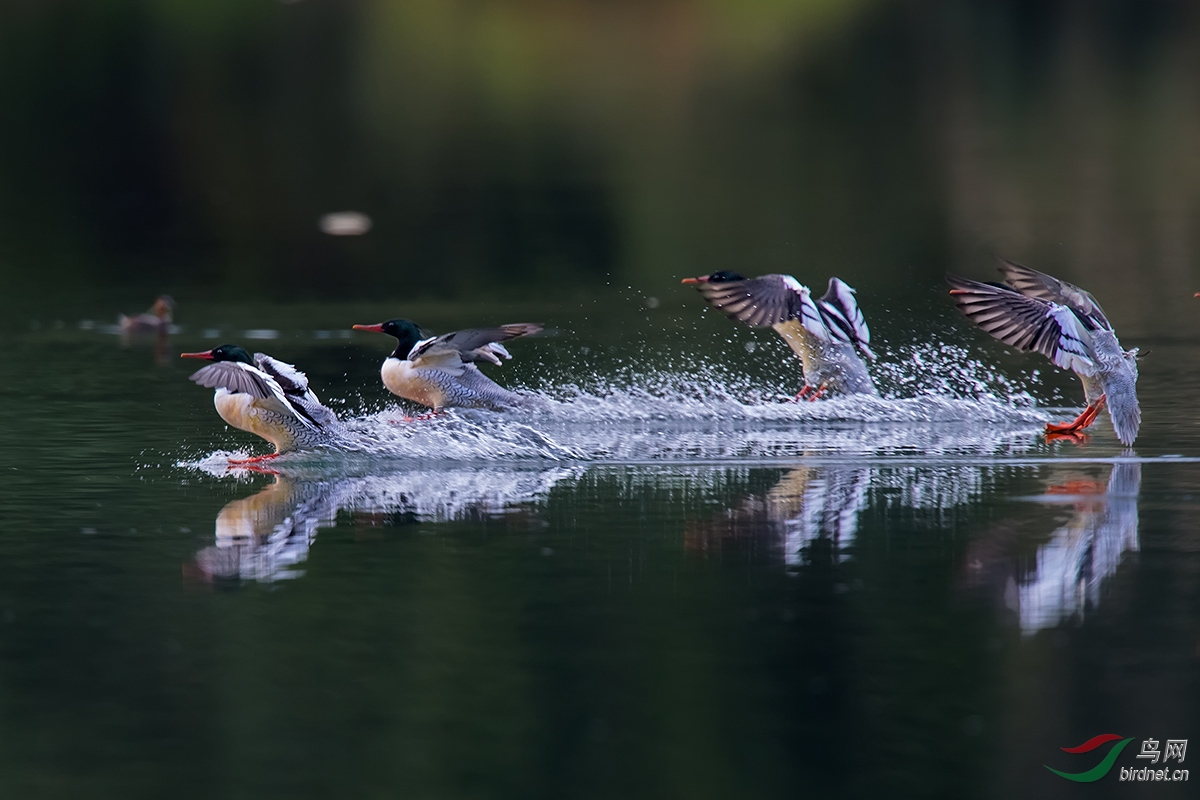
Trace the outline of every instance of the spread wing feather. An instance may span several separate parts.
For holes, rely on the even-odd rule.
[[[1040,352],[1060,367],[1088,376],[1096,374],[1095,356],[1087,328],[1071,307],[1044,299],[1026,295],[1008,286],[978,282],[956,276],[947,276],[955,302],[965,315],[997,339],[1020,350]]]
[[[307,376],[293,365],[281,361],[263,353],[255,353],[252,358],[258,368],[275,379],[287,394],[303,394],[310,391]]]
[[[298,411],[275,378],[254,366],[240,362],[224,361],[206,365],[191,375],[190,379],[199,385],[208,388],[223,388],[231,392],[248,394],[260,400],[276,400],[282,409],[294,415],[306,426],[315,427],[311,420],[304,414]]]
[[[1112,330],[1112,326],[1099,304],[1091,293],[1067,282],[1012,261],[1001,259],[1000,271],[1009,285],[1021,294],[1065,306],[1073,310],[1088,329],[1099,327]]]
[[[306,374],[294,366],[263,353],[255,353],[253,357],[259,369],[271,376],[278,382],[291,406],[301,417],[305,417],[320,427],[324,428],[338,423],[337,415],[330,409],[324,406],[310,387]]]
[[[750,279],[699,283],[697,288],[706,301],[726,315],[755,327],[771,326],[791,320],[799,320],[810,333],[823,340],[830,340],[830,333],[816,304],[812,299],[810,290],[790,276],[772,274]]]
[[[538,323],[514,323],[488,328],[466,329],[419,341],[409,352],[408,360],[415,363],[419,359],[429,363],[436,361],[463,362],[488,361],[500,365],[500,358],[512,358],[507,350],[498,343],[543,331],[543,325]]]
[[[835,277],[830,279],[826,293],[816,303],[823,322],[830,332],[833,341],[854,345],[872,359],[876,358],[869,346],[870,332],[855,297],[855,290],[839,279]]]
[[[231,392],[245,393],[259,399],[268,399],[274,397],[283,399],[283,391],[274,380],[256,368],[237,362],[224,361],[210,364],[203,367],[190,376],[190,380],[206,388],[224,388]]]

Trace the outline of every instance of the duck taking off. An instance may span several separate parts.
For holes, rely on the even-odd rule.
[[[708,276],[683,279],[681,283],[695,285],[705,300],[726,315],[755,327],[770,326],[781,336],[801,360],[805,385],[795,398],[814,400],[828,393],[879,395],[858,350],[874,361],[875,357],[869,346],[870,333],[850,286],[837,278],[831,278],[824,296],[814,301],[810,289],[788,275],[772,274],[749,279],[731,271],[720,271]]]
[[[1138,376],[1137,349],[1124,350],[1102,309],[1090,293],[1074,285],[1016,263],[1002,260],[1000,270],[1006,283],[984,283],[948,274],[952,297],[960,310],[992,336],[1020,350],[1040,352],[1061,368],[1073,370],[1082,382],[1088,406],[1073,422],[1047,424],[1048,434],[1075,434],[1091,425],[1106,404],[1118,439],[1127,446],[1135,441],[1142,418],[1135,389]]]
[[[227,344],[207,351],[181,354],[181,357],[203,359],[213,362],[195,372],[189,379],[204,387],[216,389],[214,403],[220,417],[231,426],[254,434],[275,445],[275,453],[246,460],[261,461],[292,450],[310,448],[333,443],[345,434],[335,412],[322,405],[309,386],[307,376],[293,366],[258,352],[252,357],[240,346]]]
[[[544,329],[541,323],[513,323],[490,328],[470,329],[427,338],[419,327],[409,320],[395,319],[377,324],[352,326],[357,330],[385,333],[397,338],[397,346],[381,367],[382,382],[391,393],[437,411],[448,407],[477,408],[499,410],[527,404],[529,399],[499,386],[476,367],[476,363],[485,361],[498,365],[512,356],[500,342],[536,333]]]

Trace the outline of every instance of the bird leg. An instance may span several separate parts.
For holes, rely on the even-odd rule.
[[[273,453],[253,457],[245,459],[230,459],[228,463],[231,465],[241,465],[257,463],[277,458],[280,454],[278,453]]]
[[[821,398],[827,392],[827,385],[823,383],[818,386],[806,384],[801,391],[797,393],[791,402],[799,402],[806,399],[811,402]]]
[[[807,384],[794,396],[791,402],[798,402],[806,398],[817,388]]]
[[[1090,426],[1106,403],[1106,395],[1102,394],[1093,403],[1089,404],[1077,418],[1069,423],[1047,423],[1046,428],[1046,434],[1075,434]]]
[[[445,413],[443,409],[437,408],[429,412],[414,417],[412,416],[405,416],[402,421],[406,423],[410,422],[430,420],[439,417]],[[397,422],[393,420],[394,425]]]
[[[1044,435],[1047,443],[1062,440],[1070,441],[1075,444],[1082,444],[1087,442],[1090,438],[1087,433],[1080,431],[1075,431],[1071,432],[1063,433],[1046,432]]]
[[[245,471],[261,474],[270,475],[280,475],[280,472],[272,468],[256,465],[246,465],[242,467]]]
[[[1046,495],[1066,495],[1070,496],[1093,495],[1103,495],[1107,490],[1107,484],[1089,480],[1074,480],[1061,484],[1050,485],[1046,491]]]

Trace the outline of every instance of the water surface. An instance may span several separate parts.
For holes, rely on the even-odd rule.
[[[879,322],[883,400],[785,404],[799,377],[782,344],[679,303],[653,314],[617,299],[603,322],[574,322],[579,312],[513,307],[491,322],[543,317],[558,334],[512,344],[515,360],[493,374],[548,401],[535,413],[460,412],[413,424],[377,381],[386,337],[345,336],[336,324],[384,318],[377,307],[276,308],[251,316],[196,305],[169,341],[125,344],[96,319],[14,318],[4,340],[0,480],[0,679],[5,683],[3,783],[11,796],[715,796],[1059,796],[1074,788],[1042,767],[1074,768],[1059,750],[1101,733],[1184,739],[1195,730],[1200,628],[1197,605],[1200,440],[1184,410],[1194,395],[1200,348],[1189,342],[1149,342],[1141,379],[1145,424],[1134,449],[1120,447],[1103,417],[1088,440],[1045,443],[1041,424],[1075,413],[1081,390],[1045,365],[1005,355],[944,311],[945,338],[886,342],[889,323]],[[266,452],[265,444],[223,426],[177,352],[236,340],[297,363],[370,448],[284,456],[263,472],[228,468],[228,456]],[[1186,796],[1177,786],[1153,786],[1163,796]]]

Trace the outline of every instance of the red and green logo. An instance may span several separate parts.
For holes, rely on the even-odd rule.
[[[1073,754],[1080,754],[1090,752],[1104,745],[1117,740],[1122,740],[1110,749],[1107,755],[1094,767],[1083,772],[1075,773],[1064,772],[1045,765],[1048,770],[1066,779],[1077,782],[1094,782],[1105,776],[1111,769],[1122,750],[1131,742],[1133,738],[1124,738],[1112,733],[1098,735],[1078,746],[1060,748],[1065,752]]]

